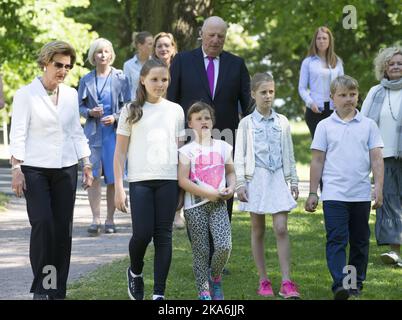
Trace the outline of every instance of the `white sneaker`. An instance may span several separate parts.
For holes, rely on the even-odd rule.
[[[390,251],[390,252],[382,254],[380,256],[381,259],[384,264],[397,264],[400,259],[397,253]]]

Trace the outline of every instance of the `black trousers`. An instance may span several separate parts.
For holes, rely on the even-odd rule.
[[[41,294],[47,294],[51,297],[58,299],[64,299],[66,295],[66,287],[70,263],[72,234],[72,227],[77,181],[77,165],[58,169],[51,169],[27,166],[22,166],[22,172],[24,173],[26,185],[25,195],[29,220],[32,227],[30,242],[30,260],[34,278],[30,292]]]
[[[305,116],[305,120],[310,132],[312,139],[314,138],[315,131],[317,126],[320,121],[330,116],[333,111],[334,110],[330,110],[330,103],[325,101],[324,106],[324,110],[320,113],[314,113],[310,108],[306,108]]]
[[[172,226],[178,202],[178,184],[177,180],[147,180],[149,181],[131,182],[129,186],[133,234],[129,244],[129,250],[132,272],[136,274],[141,274],[144,266],[144,257],[149,243],[153,239],[155,249],[154,268],[154,294],[164,295],[165,287],[171,261],[172,253]]]

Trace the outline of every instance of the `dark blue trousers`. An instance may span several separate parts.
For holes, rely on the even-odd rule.
[[[323,201],[323,206],[327,241],[326,246],[326,252],[327,264],[333,280],[332,291],[338,287],[342,286],[344,277],[348,274],[342,272],[346,264],[346,248],[349,242],[350,248],[348,265],[356,267],[356,276],[357,287],[362,288],[363,282],[366,278],[366,273],[368,261],[370,231],[369,226],[370,202],[354,202],[332,201]]]

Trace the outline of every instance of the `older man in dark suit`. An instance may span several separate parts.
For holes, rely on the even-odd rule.
[[[201,47],[190,51],[180,53],[176,55],[171,66],[171,83],[168,89],[167,98],[181,105],[186,113],[189,107],[196,101],[202,101],[209,104],[214,108],[216,119],[215,128],[219,130],[227,142],[234,145],[235,132],[239,122],[239,105],[242,114],[246,114],[250,99],[250,79],[248,71],[243,59],[223,50],[226,36],[227,25],[221,17],[213,16],[206,19],[202,27],[200,34],[202,41]],[[233,197],[228,203],[228,212],[231,220]]]

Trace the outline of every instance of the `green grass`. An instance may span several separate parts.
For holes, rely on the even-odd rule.
[[[309,180],[309,170],[311,159],[311,150],[310,152],[311,139],[309,131],[307,126],[304,121],[291,121],[290,123],[291,127],[292,137],[294,147],[294,151],[296,162],[296,166],[299,179],[305,181]]]
[[[325,233],[321,208],[314,214],[304,212],[302,208],[303,203],[299,201],[299,207],[293,211],[289,218],[289,227],[292,255],[292,277],[298,284],[303,299],[333,299],[330,289],[331,283],[331,278],[327,269],[325,257]],[[226,299],[257,300],[266,299],[256,295],[258,277],[251,253],[250,242],[250,219],[248,213],[234,212],[232,224],[233,248],[228,265],[231,275],[225,276],[223,284]],[[129,264],[128,257],[101,267],[68,287],[68,299],[127,299],[126,269]],[[186,231],[174,231],[173,250],[173,257],[167,283],[166,294],[169,300],[181,300],[196,299],[197,296],[192,268],[192,256]],[[377,246],[372,232],[370,247],[370,255],[364,294],[360,299],[402,299],[400,281],[402,274],[402,270],[383,265],[379,259],[379,255],[386,249]],[[279,290],[281,278],[276,250],[276,243],[273,231],[271,218],[267,216],[266,243],[266,260],[268,274],[272,281],[275,292]],[[153,247],[149,246],[145,259],[144,274],[146,299],[150,299],[152,294],[153,278]],[[375,215],[370,216],[370,226],[373,232]]]

